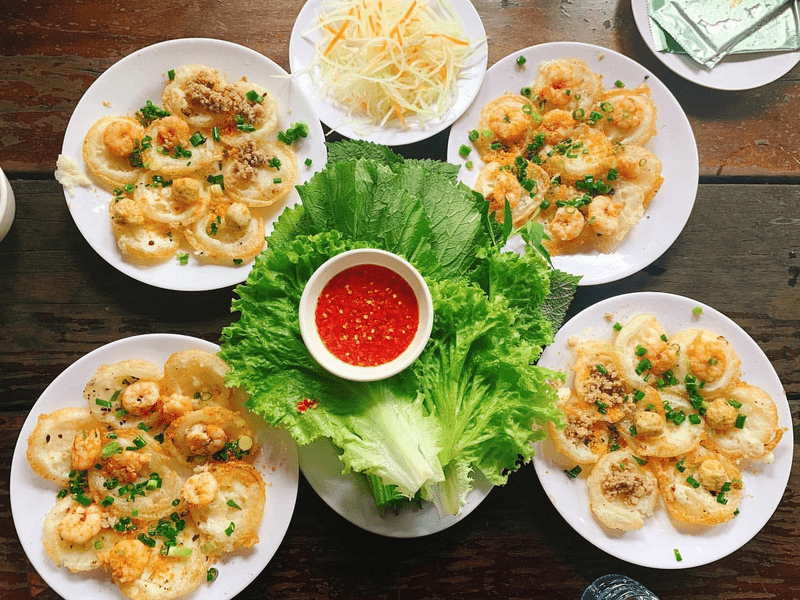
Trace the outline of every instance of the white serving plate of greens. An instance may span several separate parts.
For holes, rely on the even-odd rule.
[[[396,513],[382,513],[376,506],[366,479],[352,472],[343,473],[343,465],[333,444],[327,439],[320,439],[298,449],[300,469],[312,487],[328,506],[351,523],[367,531],[387,537],[406,538],[422,537],[442,531],[456,524],[469,515],[485,498],[493,487],[479,472],[476,476],[473,487],[467,497],[467,502],[459,514],[440,517],[432,502],[424,502],[420,507],[413,503]]]

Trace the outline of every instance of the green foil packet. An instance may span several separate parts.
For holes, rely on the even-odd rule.
[[[727,55],[755,52],[800,50],[800,21],[797,0],[647,0],[656,50],[687,54],[701,65],[711,68]]]

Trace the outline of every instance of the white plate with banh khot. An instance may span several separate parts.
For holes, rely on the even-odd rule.
[[[432,0],[425,2],[399,0],[362,6],[349,0],[308,0],[300,11],[293,27],[289,46],[290,66],[294,80],[313,102],[323,123],[345,137],[393,146],[415,143],[428,138],[446,129],[470,106],[481,85],[487,67],[488,47],[484,28],[479,15],[469,0]],[[443,42],[444,48],[433,45],[436,40]]]
[[[67,128],[56,175],[62,183],[68,180],[64,172],[76,171],[76,175],[88,174],[83,153],[84,139],[91,128],[102,119],[121,116],[133,118],[149,103],[162,110],[162,95],[173,74],[186,67],[201,66],[216,70],[231,84],[238,84],[244,77],[250,85],[267,89],[277,103],[277,121],[272,132],[264,136],[268,144],[278,144],[278,136],[302,122],[307,128],[306,137],[297,139],[289,147],[294,152],[296,163],[295,183],[303,183],[326,164],[326,155],[322,127],[311,104],[300,88],[279,65],[255,51],[240,45],[215,39],[190,38],[167,41],[143,48],[125,57],[106,70],[86,91],[74,111]],[[174,252],[163,258],[139,260],[139,256],[123,254],[118,244],[108,209],[117,197],[130,196],[137,198],[136,193],[118,195],[93,177],[82,185],[65,185],[65,196],[71,215],[84,238],[109,264],[132,278],[153,286],[172,290],[193,291],[226,288],[245,281],[253,258],[222,260],[208,254],[204,257],[183,239]],[[250,201],[248,205],[263,227],[263,234],[254,230],[251,241],[269,234],[282,209],[300,202],[293,185],[283,198],[273,203]],[[220,180],[199,172],[188,176],[199,180],[203,189],[215,189]],[[212,135],[205,133],[207,143],[194,149],[196,156],[188,158],[187,163],[200,158],[202,149],[211,144]],[[216,224],[209,223],[206,232],[210,241],[199,234],[203,241],[213,245]],[[213,161],[208,168],[219,173],[221,161]],[[164,235],[171,239],[176,233],[169,229]],[[171,183],[178,175],[161,177]],[[157,201],[155,207],[170,209]],[[65,170],[62,158],[72,167]],[[136,184],[137,191],[142,191],[144,186]]]
[[[781,501],[792,466],[793,446],[792,421],[785,392],[772,364],[757,343],[736,323],[716,309],[686,297],[663,293],[641,292],[609,298],[582,311],[560,329],[553,344],[546,348],[537,364],[565,373],[565,386],[572,390],[581,368],[574,370],[579,348],[598,339],[602,348],[624,351],[632,337],[624,332],[651,330],[646,320],[653,316],[663,329],[667,344],[677,343],[682,362],[695,352],[683,332],[710,331],[722,347],[731,348],[740,362],[734,385],[717,398],[710,394],[715,382],[710,378],[699,390],[704,395],[704,416],[680,399],[681,391],[670,386],[658,387],[665,376],[651,377],[655,388],[661,390],[660,399],[669,403],[672,415],[665,425],[675,452],[684,443],[692,445],[700,438],[702,446],[669,459],[644,455],[654,451],[663,456],[674,453],[657,447],[658,438],[639,437],[640,431],[628,428],[628,422],[638,423],[637,419],[621,418],[616,429],[619,434],[614,448],[610,437],[605,456],[630,451],[638,458],[635,468],[650,469],[658,478],[656,507],[638,523],[640,528],[621,529],[622,522],[610,526],[599,518],[590,505],[589,477],[599,462],[580,465],[551,439],[540,442],[533,463],[544,490],[566,522],[596,547],[627,562],[652,568],[667,569],[691,568],[716,561],[738,550],[761,531]],[[765,435],[734,460],[720,462],[739,469],[743,489],[711,493],[699,471],[679,469],[691,463],[693,456],[704,456],[705,449],[731,450],[721,435],[736,439],[737,431],[748,432],[758,422]],[[677,495],[664,497],[661,475],[675,476],[675,489],[682,493],[684,481],[693,488],[685,497],[707,497],[706,513],[686,511],[685,506],[704,506],[675,502]],[[713,430],[711,405],[721,399],[739,407],[733,428]],[[769,420],[758,416],[750,404],[733,401],[744,393],[755,395],[756,386],[772,400],[764,400],[762,415],[772,414]],[[723,373],[736,368],[736,360],[709,361],[691,367],[712,369],[725,363]],[[746,455],[757,451],[767,453],[755,459]],[[609,416],[615,408],[598,405]],[[666,472],[660,468],[682,457]],[[678,375],[684,366],[674,369],[675,379],[686,380]],[[645,406],[645,400],[638,409],[649,410],[656,407]],[[777,422],[766,427],[762,424],[776,418]],[[771,429],[770,444],[760,445],[768,437]],[[642,360],[653,354],[642,351]],[[689,434],[704,436],[693,440]],[[585,448],[595,448],[593,441]],[[679,518],[672,517],[675,508]]]
[[[149,334],[124,338],[97,348],[76,361],[59,374],[40,396],[23,424],[13,455],[10,479],[11,510],[16,530],[28,558],[38,573],[54,591],[67,600],[90,598],[120,598],[124,597],[103,567],[74,573],[63,567],[57,567],[46,551],[43,543],[45,518],[56,504],[59,493],[63,486],[34,472],[27,457],[29,439],[42,415],[50,415],[62,409],[89,408],[84,395],[85,387],[102,366],[135,359],[163,368],[167,360],[176,353],[199,351],[212,354],[217,353],[218,345],[197,338],[171,334]],[[205,574],[197,588],[186,597],[195,600],[234,597],[265,569],[280,545],[287,530],[295,505],[299,476],[296,446],[287,433],[266,426],[257,419],[252,421],[256,451],[252,464],[263,479],[265,498],[263,515],[257,529],[259,541],[251,548],[240,548],[203,567],[216,569],[216,579],[207,583]],[[107,493],[118,502],[116,488]],[[156,551],[161,546],[162,538],[155,536],[157,543]],[[102,542],[95,542],[98,551],[103,551]],[[147,437],[148,433],[139,427],[142,437]],[[243,410],[239,414],[250,419]]]
[[[729,54],[711,68],[703,67],[687,54],[659,50],[655,44],[653,28],[658,27],[649,17],[648,4],[655,0],[631,0],[634,21],[639,32],[647,46],[662,63],[676,74],[691,82],[712,89],[730,91],[738,91],[752,89],[771,83],[792,70],[800,60],[800,51],[771,51],[736,53]]]
[[[573,212],[587,215],[577,237],[572,241],[572,223],[568,223],[562,250],[552,254],[555,268],[583,277],[578,285],[585,286],[606,283],[624,278],[646,267],[664,253],[680,235],[692,211],[697,190],[699,170],[697,149],[690,123],[675,97],[652,73],[626,56],[598,46],[573,42],[553,42],[534,46],[517,51],[499,61],[488,70],[480,91],[472,105],[452,126],[447,149],[448,161],[460,165],[459,179],[471,187],[484,189],[479,178],[486,164],[499,164],[495,158],[480,149],[486,133],[493,133],[480,126],[483,108],[504,97],[526,106],[530,141],[521,147],[541,154],[547,152],[565,161],[564,174],[575,169],[569,163],[570,158],[580,162],[589,150],[568,136],[551,148],[537,143],[544,138],[548,114],[540,115],[534,105],[539,106],[537,98],[527,97],[539,73],[540,64],[574,58],[586,67],[596,83],[593,94],[571,94],[569,78],[559,91],[571,102],[580,103],[591,97],[609,97],[630,90],[644,90],[656,111],[645,114],[656,119],[647,141],[630,143],[613,139],[608,133],[610,157],[597,167],[596,183],[606,177],[613,191],[605,197],[616,203],[613,193],[621,191],[625,180],[622,157],[629,151],[655,156],[657,161],[638,160],[640,171],[651,171],[650,165],[660,166],[661,185],[649,186],[644,204],[640,200],[635,218],[624,218],[634,224],[605,237],[617,244],[607,249],[593,239],[594,230],[605,221],[588,214],[592,206]],[[526,210],[519,220],[514,212],[514,226],[521,227],[530,219],[552,219],[550,212],[569,211],[554,199],[540,204],[537,190],[550,190],[566,176],[546,157],[539,183],[519,189],[519,206]],[[608,102],[601,101],[593,107],[577,108],[567,105],[560,111],[549,111],[552,115],[563,114],[572,119],[563,130],[566,134],[585,130],[589,136],[598,135],[613,113],[613,99]],[[512,237],[508,247],[516,251],[522,246],[519,237]],[[578,88],[587,80],[581,71],[575,71]],[[548,72],[553,89],[558,91],[558,80]],[[501,160],[512,160],[515,152],[511,151]],[[498,202],[498,215],[502,220],[504,211]],[[502,196],[511,198],[501,186]],[[637,168],[630,157],[624,160]],[[526,183],[513,181],[516,188]],[[532,173],[539,165],[528,166]],[[628,197],[619,192],[617,198]],[[579,188],[577,196],[585,194]]]
[[[406,500],[396,507],[378,508],[370,484],[365,475],[351,472],[343,473],[342,464],[335,446],[328,439],[319,439],[307,445],[298,447],[300,469],[315,491],[331,509],[351,523],[367,531],[387,537],[402,538],[420,537],[443,531],[464,519],[481,504],[493,487],[479,471],[474,474],[473,488],[468,492],[465,504],[457,515],[440,516],[433,502]]]

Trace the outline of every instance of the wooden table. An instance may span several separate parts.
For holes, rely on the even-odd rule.
[[[98,256],[77,231],[53,174],[69,117],[84,91],[111,64],[141,47],[176,37],[214,37],[242,44],[263,53],[288,70],[288,41],[301,1],[193,0],[132,3],[115,0],[41,3],[19,0],[0,5],[0,165],[8,174],[17,199],[17,217],[8,237],[0,243],[0,564],[0,595],[11,600],[58,597],[31,567],[16,536],[10,511],[9,478],[11,458],[23,420],[44,389],[61,371],[89,351],[124,336],[157,332],[181,333],[217,342],[222,328],[231,322],[231,289],[191,294],[155,289],[119,273]],[[694,210],[683,233],[666,253],[643,271],[612,284],[580,288],[569,314],[619,293],[647,290],[685,295],[717,308],[741,325],[759,344],[773,364],[787,392],[795,430],[800,399],[800,286],[800,221],[797,209],[800,204],[800,68],[759,89],[740,92],[716,92],[688,82],[666,70],[648,49],[635,28],[629,0],[545,0],[538,2],[475,0],[489,37],[489,64],[528,45],[553,41],[583,41],[616,50],[643,64],[671,89],[688,115],[698,143],[701,179]],[[456,597],[523,598],[576,598],[596,576],[623,572],[641,581],[663,598],[800,598],[800,497],[800,476],[795,468],[781,505],[759,535],[728,557],[698,568],[666,571],[636,567],[609,556],[586,541],[562,519],[544,493],[532,467],[526,466],[461,522],[437,535],[407,540],[388,539],[362,531],[334,513],[301,477],[296,509],[287,534],[272,561],[239,598],[433,598]],[[446,133],[401,151],[409,155],[445,159]]]

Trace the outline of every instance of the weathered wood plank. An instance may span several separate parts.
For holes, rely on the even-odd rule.
[[[303,1],[247,3],[240,0],[132,5],[118,0],[46,5],[20,0],[0,5],[0,22],[8,24],[0,43],[0,166],[13,173],[52,173],[72,111],[93,81],[112,64],[138,49],[164,40],[187,37],[211,37],[228,40],[252,48],[289,70],[288,42],[294,22]],[[623,53],[647,67],[669,87],[688,115],[697,140],[702,177],[800,177],[800,88],[798,67],[768,86],[741,92],[720,92],[690,83],[669,71],[649,50],[636,29],[629,0],[549,1],[536,3],[487,0],[477,0],[473,3],[481,16],[489,39],[489,65],[527,46],[556,41],[578,41],[602,46]]]

